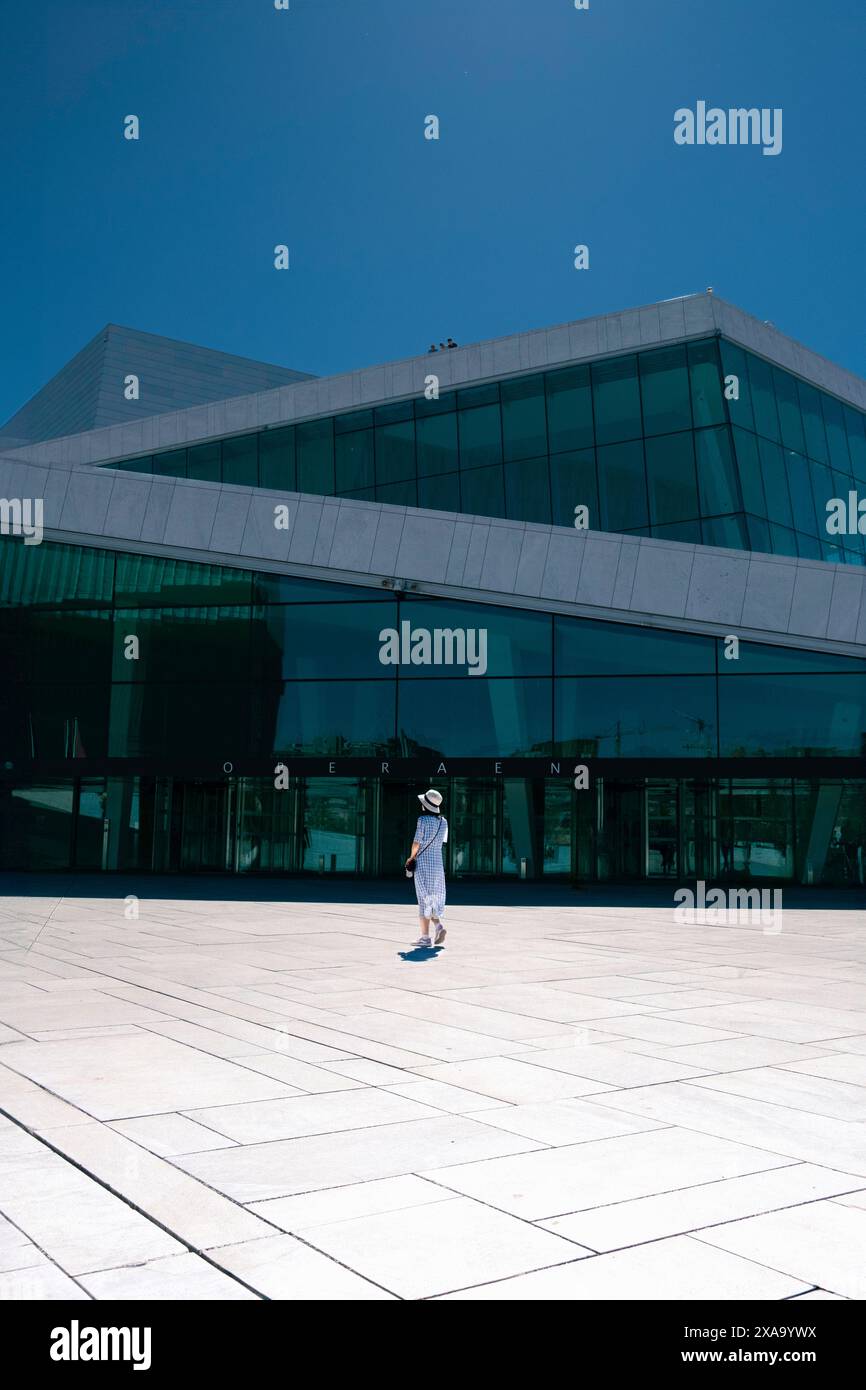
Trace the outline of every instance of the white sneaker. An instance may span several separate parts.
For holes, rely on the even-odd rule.
[[[428,936],[422,936],[412,944],[412,949],[428,949],[432,947],[431,938]]]
[[[446,933],[446,928],[440,924],[437,927],[433,943],[435,947],[444,944]]]

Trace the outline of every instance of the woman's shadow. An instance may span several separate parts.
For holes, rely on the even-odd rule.
[[[397,953],[400,959],[409,963],[422,963],[436,958],[443,951],[444,946],[431,946],[427,947],[414,947],[407,951],[401,951]]]

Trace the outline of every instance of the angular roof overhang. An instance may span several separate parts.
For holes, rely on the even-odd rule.
[[[733,632],[746,639],[866,657],[866,568],[704,546],[404,507],[349,499],[280,492],[67,464],[33,464],[15,455],[0,456],[0,498],[44,498],[44,539],[375,587],[399,583],[421,593],[723,636]],[[275,507],[288,504],[287,528],[275,527]]]
[[[866,410],[866,382],[710,292],[621,311],[333,376],[314,379],[35,444],[14,451],[21,458],[41,462],[60,462],[77,465],[113,461],[238,433],[423,395],[427,375],[435,373],[443,390],[674,343],[719,334],[862,410]]]

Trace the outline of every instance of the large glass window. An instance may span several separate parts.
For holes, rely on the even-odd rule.
[[[145,555],[118,554],[115,588],[115,599],[119,606],[137,607],[155,605],[181,606],[199,604],[231,604],[250,603],[252,575],[246,570]]]
[[[222,446],[222,483],[254,487],[258,485],[258,434],[249,434],[236,438],[224,440]]]
[[[554,618],[555,644],[555,667],[557,675],[661,675],[678,673],[711,674],[715,669],[714,643],[712,638],[653,628],[558,616]]]
[[[0,535],[0,607],[27,607],[39,605],[90,607],[111,603],[115,557],[111,551],[43,542],[39,545],[25,545],[22,538]]]
[[[10,685],[6,691],[5,707],[0,725],[0,762],[7,761],[14,764],[31,760],[49,763],[107,756],[108,683],[90,684],[57,681],[53,683]]]
[[[726,386],[725,400],[731,423],[752,431],[755,427],[755,421],[752,405],[752,396],[747,358],[745,352],[734,344],[722,339],[720,343],[722,367],[726,383],[732,378],[729,391]]]
[[[866,674],[866,660],[838,655],[831,652],[813,651],[778,645],[764,644],[740,641],[738,659],[725,659],[723,653],[724,643],[720,644],[719,659],[719,673],[726,676],[787,673],[802,674],[826,672],[845,672]]]
[[[717,344],[715,340],[693,343],[688,345],[688,354],[694,427],[700,427],[724,424],[726,419],[720,367]]]
[[[550,755],[551,725],[551,683],[548,678],[494,679],[466,676],[456,679],[400,680],[398,687],[398,739],[405,756],[466,757],[500,758]]]
[[[551,505],[547,455],[541,458],[516,461],[505,464],[504,468],[507,516],[513,519],[550,524],[551,520]]]
[[[767,514],[771,523],[789,528],[794,524],[787,482],[787,478],[783,455],[780,446],[764,438],[759,438],[758,446],[767,505]]]
[[[466,514],[483,516],[502,517],[506,515],[505,509],[503,467],[501,465],[494,467],[477,468],[462,474],[460,478],[461,500],[461,511]]]
[[[373,432],[372,428],[335,435],[335,456],[336,488],[338,493],[344,493],[374,485],[374,463]]]
[[[295,491],[296,485],[294,427],[287,427],[263,431],[259,437],[259,453],[260,485],[264,488],[278,490]]]
[[[352,683],[351,698],[347,698],[347,685],[337,681],[290,681],[274,686],[264,685],[258,688],[253,716],[253,746],[258,755],[377,756],[388,753],[393,746],[396,681],[358,681]]]
[[[700,544],[702,539],[701,521],[697,518],[693,520],[662,525],[654,524],[651,529],[651,533],[654,538],[666,539],[693,544]]]
[[[813,501],[808,461],[801,455],[788,450],[785,454],[785,462],[794,522],[796,529],[814,536],[818,532]]]
[[[695,433],[695,439],[699,494],[701,502],[701,515],[709,517],[739,511],[739,502],[729,434],[725,428],[700,430]]]
[[[192,758],[212,759],[216,769],[227,759],[237,761],[250,755],[249,724],[252,691],[248,686],[223,682],[117,683],[111,687],[110,733],[107,752],[110,757],[125,758],[139,757],[181,760]]]
[[[114,616],[112,677],[116,681],[204,680],[222,682],[236,670],[246,671],[249,659],[250,609],[246,606],[216,607],[117,609]]]
[[[550,456],[550,477],[552,512],[552,524],[563,526],[574,526],[576,506],[587,506],[589,513],[589,529],[600,530],[600,518],[595,453],[594,449],[584,449]]]
[[[693,439],[691,432],[683,432],[678,434],[648,438],[645,442],[646,463],[650,510],[650,519],[653,525],[685,520],[699,515]]]
[[[500,411],[496,404],[463,410],[459,414],[459,445],[461,470],[468,470],[500,462],[502,458]]]
[[[174,476],[185,477],[187,468],[186,450],[182,449],[158,454],[153,457],[153,473],[162,476]]]
[[[665,435],[675,431],[690,429],[692,422],[689,391],[689,379],[685,347],[674,347],[640,354],[640,386],[642,399],[644,432],[648,435]]]
[[[258,573],[253,576],[255,603],[296,603],[313,604],[335,602],[345,602],[355,599],[364,602],[378,601],[384,603],[393,603],[392,594],[375,587],[348,585],[305,579],[292,575]]]
[[[768,525],[765,519],[747,516],[748,549],[764,554],[772,553],[772,550]]]
[[[828,467],[814,462],[811,466],[811,479],[818,530],[818,535],[824,543],[833,544],[826,529],[826,524],[829,515],[828,504],[834,497],[839,495],[834,488],[833,475]]]
[[[780,442],[780,433],[775,393],[773,385],[773,372],[771,366],[760,358],[749,356],[749,374],[756,432],[764,438]]]
[[[417,484],[414,477],[398,482],[377,486],[375,490],[375,501],[394,506],[417,507]]]
[[[850,474],[851,466],[842,406],[835,398],[822,393],[822,406],[831,468]]]
[[[764,518],[768,515],[758,453],[757,438],[753,433],[734,426],[733,431],[734,442],[740,486],[746,511]]]
[[[221,468],[221,442],[217,442],[190,447],[187,452],[187,474],[189,478],[207,481],[220,482],[222,477]],[[262,486],[272,486],[275,484],[263,482]]]
[[[349,679],[394,677],[393,667],[382,664],[380,631],[394,628],[397,621],[397,604],[392,602],[305,604],[274,604],[255,610],[254,631],[255,671],[268,679]]]
[[[0,789],[0,865],[5,868],[30,869],[44,872],[69,868],[71,863],[74,788],[71,781],[61,782],[43,782],[18,788]]]
[[[377,426],[375,431],[376,467],[376,485],[396,483],[415,478],[415,425],[413,419],[404,419]]]
[[[805,436],[805,450],[810,458],[823,463],[829,462],[820,393],[813,387],[804,382],[798,381],[798,391]]]
[[[592,370],[596,439],[599,445],[640,438],[641,432],[641,411],[636,356],[593,364]]]
[[[749,676],[721,681],[719,687],[721,756],[863,756],[866,751],[866,675],[811,675]]]
[[[105,609],[85,611],[65,609],[22,610],[5,613],[0,623],[4,648],[11,637],[16,658],[17,678],[49,683],[86,682],[108,680],[111,669],[111,613]]]
[[[503,454],[505,461],[531,459],[547,454],[547,444],[544,381],[542,375],[501,383]]]
[[[854,479],[866,483],[866,417],[849,407],[845,407],[844,412],[848,447]]]
[[[640,439],[632,442],[597,448],[597,458],[602,529],[617,532],[648,525],[643,445]]]
[[[328,419],[307,422],[296,427],[297,486],[299,491],[315,495],[331,495],[334,491],[334,460],[333,421]]]
[[[432,477],[418,477],[418,506],[425,509],[458,513],[460,509],[460,481],[458,473],[450,473]]]
[[[554,725],[556,754],[566,757],[708,757],[716,755],[715,683],[712,677],[680,677],[630,678],[621,676],[614,679],[556,678]]]
[[[704,518],[701,522],[703,543],[710,546],[742,550],[747,548],[747,533],[744,517],[739,513],[738,515]]]
[[[781,430],[782,443],[787,448],[802,454],[805,449],[805,440],[796,381],[787,373],[775,367],[773,377]]]
[[[417,467],[419,477],[437,475],[456,471],[458,467],[457,416],[451,413],[419,418],[416,422]]]
[[[594,441],[593,409],[589,365],[546,373],[547,410],[550,454],[592,447]]]
[[[410,625],[405,631],[406,642],[411,643],[414,633],[418,633],[418,661],[400,667],[400,678],[440,676],[454,676],[456,666],[477,666],[480,675],[469,678],[476,681],[483,675],[508,677],[548,674],[551,668],[551,619],[549,615],[490,605],[432,599],[428,600],[403,600],[400,605],[400,621]],[[422,633],[432,633],[437,629],[445,635],[440,640],[442,660],[431,664],[423,658],[437,655],[431,644],[425,647]],[[470,662],[458,658],[468,653],[474,659]],[[460,637],[469,630],[472,637]]]
[[[147,751],[174,758],[189,757],[214,757],[218,767],[226,760],[236,762],[250,755],[250,717],[252,689],[244,684],[224,682],[205,685],[198,681],[186,683],[147,687],[161,697],[165,716],[165,732],[162,744]]]

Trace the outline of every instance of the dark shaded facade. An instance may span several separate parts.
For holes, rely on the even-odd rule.
[[[563,876],[585,881],[696,876],[863,884],[866,863],[866,659],[743,641],[737,661],[726,658],[726,641],[712,636],[313,580],[111,550],[0,539],[0,629],[2,661],[0,867],[390,874],[397,871],[412,821],[415,789],[433,780],[446,794],[451,820],[450,873],[460,876]],[[474,675],[468,663],[383,665],[383,633],[484,630],[485,670]],[[589,787],[575,788],[576,766],[587,767]]]

